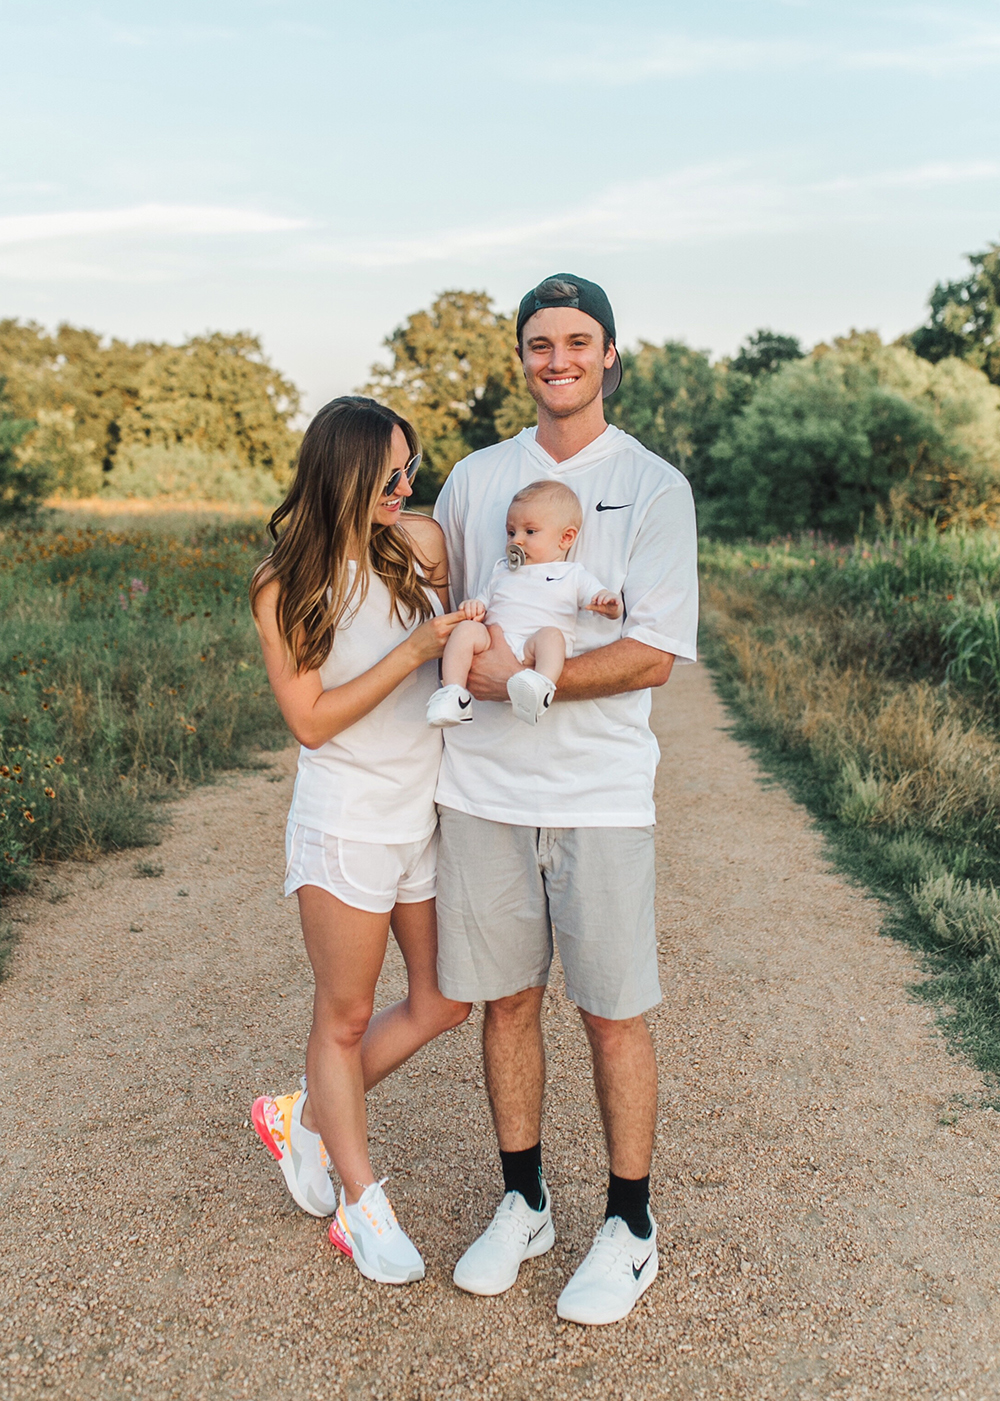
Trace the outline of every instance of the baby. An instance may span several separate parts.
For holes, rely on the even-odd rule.
[[[571,488],[554,479],[535,481],[515,494],[506,513],[507,556],[495,565],[483,597],[463,601],[460,606],[466,617],[450,634],[442,659],[442,687],[431,696],[427,709],[428,724],[442,728],[473,720],[472,699],[466,685],[473,658],[489,649],[492,640],[487,624],[499,624],[513,653],[527,668],[513,674],[506,686],[516,717],[533,725],[551,704],[567,655],[572,654],[578,612],[582,608],[614,620],[622,614],[622,602],[579,563],[565,560],[583,523],[580,502]]]

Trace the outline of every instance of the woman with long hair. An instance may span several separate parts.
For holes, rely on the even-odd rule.
[[[399,1225],[370,1163],[364,1094],[433,1037],[465,1020],[470,1006],[444,998],[437,987],[435,905],[436,814],[433,799],[441,748],[440,731],[426,726],[426,702],[437,686],[437,659],[462,613],[445,613],[447,573],[443,533],[430,518],[400,510],[421,457],[416,433],[406,420],[370,399],[345,395],[322,407],[305,432],[293,485],[269,525],[275,548],[254,574],[249,595],[270,682],[284,718],[301,747],[286,835],[286,895],[297,894],[304,937],[316,984],[302,1093],[255,1101],[253,1123],[277,1160],[296,1203],[315,1216],[335,1215],[329,1237],[370,1280],[403,1284],[424,1274],[421,1256]],[[373,1002],[391,928],[407,967],[408,996],[373,1016]],[[339,1200],[329,1176],[327,1151],[342,1182]]]

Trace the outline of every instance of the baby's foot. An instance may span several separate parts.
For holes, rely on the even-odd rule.
[[[427,705],[427,721],[430,726],[438,728],[445,728],[472,721],[472,697],[469,691],[456,684],[440,687],[430,698]]]
[[[516,717],[526,723],[534,725],[551,705],[556,689],[555,683],[538,671],[525,669],[515,673],[507,682],[507,691]]]

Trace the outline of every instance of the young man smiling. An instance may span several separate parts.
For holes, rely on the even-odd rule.
[[[604,419],[603,401],[622,379],[611,306],[601,287],[571,274],[557,274],[528,292],[520,304],[516,332],[526,383],[538,407],[538,425],[457,464],[434,511],[446,534],[454,599],[477,596],[503,549],[505,512],[516,490],[547,477],[569,484],[580,499],[584,523],[571,553],[624,600],[624,616],[616,620],[581,613],[574,656],[568,658],[544,726],[519,724],[507,702],[506,682],[520,666],[498,629],[470,673],[468,687],[479,702],[475,723],[449,729],[437,795],[442,828],[438,880],[439,984],[449,998],[486,1002],[482,1047],[506,1190],[492,1222],[454,1268],[457,1286],[489,1296],[512,1287],[522,1261],[548,1251],[554,1240],[549,1193],[542,1173],[541,1124],[545,1069],[540,1013],[556,938],[570,996],[579,1008],[590,1046],[610,1165],[606,1215],[591,1250],[558,1298],[559,1316],[583,1324],[611,1323],[625,1317],[657,1273],[656,1225],[649,1211],[649,1172],[656,1117],[656,1063],[643,1014],[660,1000],[654,918],[653,779],[659,751],[648,723],[651,687],[666,683],[675,659],[695,660],[697,620],[696,533],[690,488],[682,475]]]

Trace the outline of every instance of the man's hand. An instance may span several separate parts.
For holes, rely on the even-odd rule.
[[[486,613],[486,609],[484,603],[479,599],[476,598],[464,600],[460,603],[457,611],[461,613],[466,620],[476,621],[480,622],[484,620]]]
[[[523,667],[514,655],[505,638],[501,627],[495,624],[489,626],[491,645],[489,649],[477,655],[473,660],[467,682],[467,688],[476,700],[505,702],[509,700],[506,688],[506,681]]]
[[[603,590],[594,595],[584,611],[592,611],[610,619],[617,619],[623,611],[622,602],[619,596],[607,590]]]

